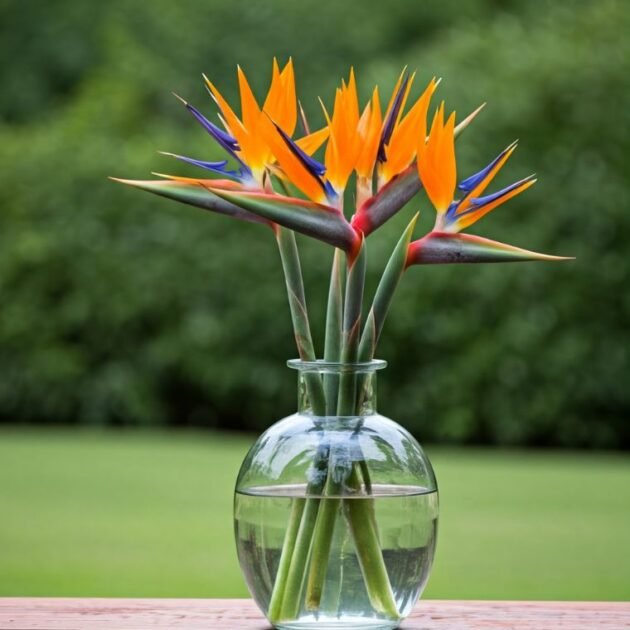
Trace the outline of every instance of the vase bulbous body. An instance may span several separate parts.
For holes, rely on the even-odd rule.
[[[418,443],[404,428],[376,412],[376,371],[386,365],[382,361],[354,364],[290,361],[289,365],[298,370],[298,412],[272,425],[252,446],[241,467],[236,486],[234,511],[236,543],[240,565],[252,596],[271,623],[282,630],[365,628],[393,629],[410,613],[429,577],[435,549],[438,514],[438,493],[432,466]]]

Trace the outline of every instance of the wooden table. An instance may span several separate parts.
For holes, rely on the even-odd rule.
[[[251,600],[153,599],[77,599],[55,598],[0,598],[0,630],[142,630],[160,628],[199,630],[225,629],[230,630],[269,630],[269,626]],[[403,622],[400,630],[594,630],[598,629],[619,630],[630,628],[630,603],[444,601],[421,601],[410,618]]]

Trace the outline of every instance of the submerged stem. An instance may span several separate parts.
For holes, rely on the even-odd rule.
[[[374,609],[393,618],[399,618],[399,613],[383,558],[377,531],[374,510],[374,499],[350,498],[343,501],[343,509],[353,537],[356,551],[370,601]],[[351,474],[350,484],[360,487],[360,481],[357,475],[357,469],[353,466]]]
[[[286,588],[286,585],[298,532],[303,515],[306,501],[305,499],[293,499],[291,511],[283,544],[278,568],[270,601],[268,613],[269,618],[273,620],[279,619],[283,600]]]
[[[313,534],[312,545],[312,553],[307,580],[305,602],[307,609],[316,611],[320,606],[326,574],[328,569],[328,562],[337,514],[340,504],[339,494],[342,490],[342,478],[334,471],[337,454],[333,452],[329,455],[327,480],[323,492],[326,499],[321,502]]]
[[[273,588],[270,605],[269,616],[273,621],[284,616],[283,605],[298,590],[294,600],[298,603],[302,582],[300,574],[308,558],[309,541],[304,540],[312,529],[316,515],[318,504],[309,499],[293,499],[282,549],[280,562]],[[310,328],[300,261],[294,233],[277,225],[276,237],[283,268],[295,338],[299,356],[303,360],[314,361],[316,357]],[[305,374],[305,382],[314,414],[319,415],[325,413],[325,396],[321,379],[317,373]],[[319,452],[313,465],[315,471],[327,462],[327,454]],[[316,492],[317,488],[310,489]]]
[[[326,500],[321,503],[313,535],[312,551],[306,590],[306,606],[312,610],[319,608],[323,591],[337,515],[340,504],[339,496],[343,489],[343,485],[349,473],[347,456],[344,461],[336,450],[331,452],[328,463],[328,475],[324,493]],[[347,279],[343,312],[341,359],[342,363],[353,363],[357,355],[366,264],[366,255],[363,243],[359,253],[349,266]],[[337,415],[352,415],[354,411],[354,392],[353,383],[357,380],[354,374],[344,370],[339,379],[339,390],[337,406]]]

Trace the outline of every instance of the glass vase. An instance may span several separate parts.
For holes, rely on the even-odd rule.
[[[405,429],[376,411],[376,371],[386,366],[384,361],[350,364],[292,361],[288,365],[298,370],[298,412],[272,425],[253,445],[242,464],[236,486],[234,509],[236,543],[240,565],[252,597],[271,623],[278,629],[374,628],[391,629],[410,613],[429,577],[436,541],[438,510],[437,486],[431,464],[416,440]]]

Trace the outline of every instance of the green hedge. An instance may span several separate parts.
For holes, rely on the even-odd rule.
[[[473,227],[473,232],[533,249],[577,256],[575,263],[413,269],[405,278],[385,332],[380,355],[391,362],[380,383],[381,408],[427,441],[603,447],[629,447],[630,373],[630,221],[628,171],[630,112],[630,17],[623,1],[543,3],[481,1],[428,3],[316,2],[119,1],[89,5],[76,0],[55,3],[13,0],[0,5],[1,92],[0,97],[0,419],[4,422],[189,425],[259,430],[294,407],[295,383],[283,360],[295,354],[275,244],[262,227],[244,225],[113,185],[106,175],[142,178],[152,171],[188,172],[155,152],[159,149],[217,158],[215,147],[169,94],[172,90],[213,111],[199,79],[202,70],[216,79],[230,97],[235,93],[234,65],[241,62],[258,90],[265,87],[272,55],[294,56],[305,107],[319,121],[317,95],[329,100],[337,80],[354,63],[364,95],[375,80],[389,91],[402,65],[417,66],[420,84],[436,74],[445,78],[438,91],[461,116],[486,99],[489,107],[458,145],[462,175],[470,174],[516,137],[522,141],[501,183],[536,171],[541,179],[534,188]],[[331,250],[300,238],[316,338],[320,341]],[[370,287],[413,209],[421,209],[421,228],[430,226],[433,210],[421,196],[370,241]]]

